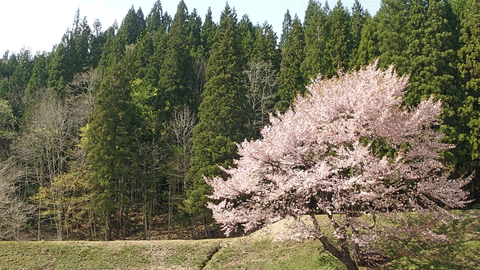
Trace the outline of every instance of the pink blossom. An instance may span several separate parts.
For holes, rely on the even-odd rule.
[[[254,141],[245,141],[238,145],[239,159],[235,161],[236,168],[222,169],[229,175],[228,179],[215,178],[206,180],[214,189],[211,199],[221,203],[208,203],[217,222],[221,224],[227,235],[236,230],[250,231],[289,216],[298,217],[326,213],[335,229],[335,237],[342,245],[336,249],[343,256],[357,258],[342,247],[343,242],[357,248],[380,237],[372,226],[375,216],[384,213],[425,210],[440,211],[439,202],[450,207],[463,207],[466,202],[467,195],[461,188],[468,180],[449,179],[448,169],[442,164],[439,153],[454,146],[440,142],[443,136],[433,128],[440,124],[441,101],[431,97],[413,108],[402,108],[402,98],[409,78],[397,76],[392,67],[384,72],[371,65],[364,69],[344,74],[328,80],[315,80],[308,87],[310,95],[298,98],[291,109],[285,113],[270,117],[271,124],[261,131],[262,139]],[[306,230],[322,242],[326,248],[335,255],[335,247],[327,248],[330,243],[314,220],[311,226],[304,226]],[[370,221],[366,222],[364,217],[369,217]],[[434,234],[428,230],[424,234]]]

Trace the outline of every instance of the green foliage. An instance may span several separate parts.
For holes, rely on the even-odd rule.
[[[193,61],[191,51],[195,51],[194,44],[194,40],[189,40],[193,43],[186,42],[185,37],[189,36],[189,19],[187,7],[182,0],[177,7],[177,11],[169,31],[167,46],[165,52],[165,57],[162,65],[160,69],[160,75],[158,83],[159,94],[156,103],[157,108],[161,109],[164,114],[160,116],[160,121],[165,122],[171,117],[171,113],[176,109],[182,108],[186,104],[191,110],[196,110],[195,106],[197,103],[194,96],[192,87]]]
[[[107,37],[107,32],[102,32],[102,26],[101,22],[97,19],[94,21],[92,35],[90,44],[89,53],[89,66],[95,69],[98,65],[102,54],[103,47],[106,41]]]
[[[176,194],[175,201],[186,199],[185,204],[191,213],[201,213],[209,190],[201,176],[223,175],[217,165],[232,166],[231,160],[236,156],[235,143],[258,135],[259,126],[268,122],[268,114],[275,110],[285,111],[296,96],[306,94],[305,85],[320,72],[323,77],[335,76],[338,68],[349,70],[379,59],[379,66],[385,68],[394,63],[397,73],[410,76],[411,85],[406,96],[406,105],[414,105],[422,98],[434,94],[444,102],[441,131],[446,134],[445,140],[455,144],[456,148],[444,153],[445,159],[461,173],[477,170],[480,153],[480,86],[479,7],[478,0],[383,0],[380,10],[372,18],[356,0],[350,12],[339,0],[333,9],[315,0],[309,0],[303,24],[287,10],[278,44],[277,35],[267,22],[254,25],[246,14],[238,21],[234,10],[227,6],[217,25],[209,8],[203,22],[195,8],[190,14],[184,1],[180,1],[174,18],[163,10],[161,1],[157,0],[145,19],[142,9],[131,8],[119,26],[115,23],[104,31],[99,20],[95,20],[92,27],[77,9],[72,23],[52,51],[34,54],[26,48],[17,53],[6,52],[0,60],[0,160],[27,168],[29,175],[25,180],[29,187],[19,188],[26,200],[42,186],[42,192],[53,188],[57,177],[75,175],[78,163],[89,163],[93,176],[89,183],[97,196],[93,202],[105,225],[109,217],[120,235],[120,226],[143,228],[145,238],[153,215],[163,213],[169,195]],[[185,108],[201,118],[195,130],[195,141],[192,151],[176,143],[169,130],[177,112]],[[51,130],[41,124],[48,116],[32,121],[47,88],[53,90],[54,103],[62,110],[65,129]],[[96,109],[84,131],[83,148],[77,149],[80,118],[87,116],[95,98]],[[79,75],[95,69],[101,82],[96,86],[80,79]],[[128,226],[126,219],[134,217],[142,221],[141,227]],[[53,150],[58,151],[60,163],[53,164]],[[480,192],[476,182],[469,186],[473,192]],[[88,95],[83,90],[71,91],[78,88],[92,88]],[[259,89],[268,90],[258,97]],[[88,162],[81,158],[88,153]],[[172,183],[177,183],[175,189],[170,189]],[[55,136],[69,141],[55,140]]]
[[[14,138],[14,135],[16,120],[13,114],[13,111],[10,106],[6,100],[0,99],[0,158],[0,162],[9,157],[10,146]]]
[[[92,238],[88,226],[91,221],[89,221],[89,215],[91,212],[93,204],[92,202],[95,195],[91,190],[90,181],[91,173],[84,168],[81,168],[74,172],[63,174],[56,177],[47,185],[39,188],[38,193],[31,197],[31,200],[43,209],[42,214],[45,217],[53,217],[57,231],[57,240],[85,238]]]
[[[33,97],[34,93],[39,89],[46,86],[47,85],[47,81],[49,74],[47,68],[47,56],[45,52],[44,53],[36,55],[34,59],[34,63],[32,71],[32,74],[29,80],[26,91],[28,96]]]
[[[92,31],[85,17],[81,22],[79,10],[77,10],[72,26],[64,35],[61,42],[57,47],[48,66],[49,74],[47,82],[49,87],[53,89],[59,96],[63,96],[65,93],[65,86],[70,83],[76,73],[84,71],[89,68],[91,63],[90,60],[90,42],[92,38]],[[97,51],[99,46],[97,43]]]
[[[253,59],[253,50],[255,39],[255,29],[249,17],[245,13],[242,18],[238,24],[238,33],[241,37],[236,41],[240,43],[241,52],[239,56],[242,56],[239,61],[243,61],[242,65],[249,59]]]
[[[153,86],[140,79],[135,79],[131,84],[131,88],[130,95],[133,105],[140,111],[141,119],[149,123],[153,122],[156,115],[154,104],[153,104],[155,99],[158,94],[158,89],[153,87]],[[153,129],[153,126],[149,127]]]
[[[202,46],[201,33],[202,21],[200,17],[197,13],[197,9],[194,9],[188,18],[187,31],[187,43],[190,49],[190,55],[193,57],[197,58],[201,57],[202,53],[201,44]]]
[[[194,129],[193,154],[191,165],[187,178],[193,183],[187,192],[187,198],[185,205],[188,211],[193,214],[208,213],[204,203],[208,199],[204,196],[210,192],[209,186],[205,183],[203,176],[209,177],[223,174],[216,164],[227,167],[233,165],[232,161],[236,154],[235,142],[239,142],[252,133],[248,128],[248,121],[252,114],[246,104],[246,89],[242,83],[243,78],[242,69],[242,50],[240,46],[236,13],[227,5],[222,13],[220,23],[217,28],[206,73],[207,80],[199,109],[199,117],[200,121]]]
[[[281,111],[286,111],[298,94],[304,95],[306,91],[305,85],[306,83],[300,68],[305,56],[304,51],[305,41],[302,24],[296,15],[292,23],[292,28],[287,39],[285,46],[283,47],[282,56],[279,88],[278,89],[278,94],[281,100],[276,104],[276,108]]]
[[[364,11],[361,5],[358,0],[355,0],[352,10],[350,23],[351,31],[351,43],[352,49],[348,66],[349,68],[353,68],[357,66],[357,56],[360,45],[362,38],[362,33],[364,27],[371,18],[369,13]]]
[[[13,111],[10,106],[7,100],[0,99],[0,136],[7,136],[7,133],[13,131],[15,124],[15,118],[13,114]]]
[[[367,21],[362,29],[361,39],[359,45],[355,58],[356,63],[355,67],[358,68],[367,65],[372,61],[376,60],[381,55],[379,47],[377,45],[379,42],[379,30],[380,30],[378,17],[376,15],[375,17]]]
[[[279,69],[280,61],[280,55],[277,49],[277,36],[273,31],[272,26],[267,23],[265,23],[261,26],[258,25],[254,27],[255,38],[249,59],[246,59],[250,62],[255,62],[262,61],[272,63],[274,69]]]
[[[475,165],[480,157],[480,120],[480,115],[479,111],[480,103],[480,29],[477,27],[480,22],[480,3],[476,0],[470,1],[471,8],[462,21],[462,28],[460,40],[463,46],[459,49],[459,54],[461,61],[459,64],[459,69],[465,82],[465,91],[466,97],[460,110],[460,114],[465,120],[467,127],[467,131],[466,135],[468,140],[471,158]]]
[[[287,8],[286,14],[285,12],[284,19],[282,25],[282,31],[279,44],[279,49],[283,49],[283,48],[285,45],[292,27],[292,21],[290,13],[288,9]]]
[[[326,46],[327,55],[329,66],[326,66],[327,69],[321,72],[326,77],[331,77],[337,74],[338,69],[349,70],[349,62],[353,49],[352,44],[350,15],[347,9],[342,4],[340,0],[339,0],[328,17],[328,22],[330,29],[329,37]]]
[[[133,5],[129,10],[125,18],[123,19],[122,24],[117,33],[119,39],[121,39],[124,45],[132,44],[136,42],[143,32],[146,26],[145,21],[140,7],[136,13]]]
[[[159,70],[161,69],[163,62],[165,58],[166,50],[168,42],[168,36],[165,28],[160,28],[152,38],[153,42],[153,52],[148,58],[146,66],[145,79],[151,84],[157,86],[159,80],[160,74]],[[149,37],[145,37],[146,40]]]
[[[383,0],[382,5],[375,16],[374,21],[375,30],[371,29],[369,37],[373,40],[365,42],[367,46],[364,55],[368,57],[374,57],[369,59],[363,58],[362,64],[373,61],[379,56],[379,63],[380,67],[385,68],[389,67],[393,62],[397,71],[402,75],[408,73],[408,58],[406,55],[406,51],[408,47],[407,34],[408,36],[407,28],[409,16],[407,16],[409,9],[409,1],[403,0]],[[375,41],[377,45],[374,45]]]
[[[411,73],[409,90],[405,97],[405,103],[409,105],[417,104],[421,99],[434,95],[443,102],[443,112],[441,117],[443,121],[441,129],[446,136],[445,141],[457,144],[457,148],[452,151],[452,155],[446,154],[447,160],[452,164],[462,164],[466,162],[464,152],[462,124],[457,114],[458,109],[465,98],[460,88],[460,78],[457,68],[458,59],[457,52],[459,48],[458,40],[459,36],[457,28],[458,20],[452,11],[448,1],[422,1],[416,1],[410,8],[410,21],[408,25],[409,35],[407,39],[409,44],[407,53],[410,60],[409,69]]]
[[[151,35],[144,35],[143,37],[139,38],[138,42],[134,46],[132,54],[132,60],[133,65],[131,73],[131,78],[145,78],[149,72],[148,65],[150,58],[154,52],[154,48],[153,41]]]
[[[473,1],[467,0],[453,0],[449,1],[452,7],[452,9],[456,16],[461,20],[465,19],[466,16],[469,9],[467,9],[467,7],[471,7]]]
[[[213,21],[211,8],[209,7],[203,24],[201,28],[201,40],[203,48],[203,55],[207,57],[208,58],[209,57],[211,53],[211,49],[213,45],[216,29],[216,25]]]
[[[162,1],[158,0],[155,3],[146,19],[146,32],[152,34],[156,32],[157,30],[163,26],[163,11],[162,7],[161,2]]]
[[[115,209],[125,207],[129,200],[121,198],[126,195],[137,163],[135,153],[138,146],[132,138],[136,133],[138,125],[137,115],[131,102],[130,95],[130,87],[123,69],[109,70],[105,73],[95,103],[95,109],[89,123],[89,127],[87,131],[87,141],[86,150],[90,168],[94,173],[91,184],[98,193],[94,203],[98,214],[102,216],[106,232],[106,238],[110,239],[111,226],[110,221]]]
[[[323,73],[330,67],[331,63],[326,51],[326,44],[329,37],[330,31],[328,20],[328,14],[330,11],[321,7],[321,4],[316,1],[309,1],[309,4],[307,8],[304,26],[305,30],[305,58],[300,67],[306,82],[317,77],[319,73]]]

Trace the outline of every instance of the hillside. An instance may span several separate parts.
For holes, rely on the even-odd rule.
[[[225,239],[191,240],[127,241],[95,242],[78,241],[58,242],[0,242],[0,269],[161,269],[327,269],[343,269],[343,265],[320,247],[318,242],[312,240],[277,242],[271,241],[273,236],[285,229],[283,221],[244,237]],[[384,246],[392,260],[386,265],[384,269],[480,269],[480,209],[457,211],[461,218],[450,227],[436,228],[450,237],[448,243],[429,245],[419,242],[404,243],[404,249],[394,249]]]

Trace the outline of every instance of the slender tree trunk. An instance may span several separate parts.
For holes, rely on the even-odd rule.
[[[147,216],[147,199],[146,197],[147,195],[145,182],[143,180],[142,183],[142,189],[143,205],[142,210],[143,208],[143,218],[144,232],[144,236],[143,237],[145,241],[147,238],[148,229]],[[145,172],[144,175],[145,177]]]
[[[172,213],[173,209],[172,202],[172,191],[173,193],[172,183],[170,183],[169,186],[168,203],[168,213],[167,230],[167,235],[168,239],[170,239],[170,235],[172,223]]]
[[[37,241],[40,241],[41,239],[41,213],[42,203],[40,199],[40,201],[38,210],[38,214],[37,231]]]
[[[107,241],[111,241],[111,225],[110,214],[107,214],[106,221],[105,236],[105,240]]]
[[[62,220],[61,213],[60,211],[61,207],[54,206],[54,210],[56,213],[55,221],[57,232],[57,241],[63,241],[62,228]]]
[[[209,238],[210,237],[210,233],[207,226],[207,222],[206,218],[208,218],[203,214],[202,213],[202,217],[204,228],[206,238]]]

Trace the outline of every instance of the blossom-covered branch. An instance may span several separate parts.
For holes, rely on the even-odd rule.
[[[369,216],[374,218],[377,214],[410,211],[439,211],[441,206],[463,207],[466,202],[467,195],[461,188],[467,180],[451,179],[447,169],[441,162],[440,152],[454,147],[441,142],[442,134],[436,131],[442,108],[441,102],[432,96],[413,108],[405,108],[401,105],[409,77],[398,77],[392,68],[382,71],[371,65],[364,69],[326,80],[316,79],[308,88],[310,94],[305,97],[298,97],[292,108],[284,114],[270,117],[271,124],[262,130],[262,139],[254,141],[245,141],[238,147],[240,159],[236,160],[234,168],[223,169],[230,177],[226,180],[218,177],[206,180],[215,189],[211,197],[220,204],[209,203],[215,218],[223,227],[227,234],[239,229],[248,231],[290,216],[297,217],[327,213],[335,228],[335,236],[340,246],[335,248],[318,227],[309,230],[323,243],[324,247],[337,257],[350,269],[356,269],[355,261],[359,260],[358,248],[365,237],[361,235],[372,225],[361,217]],[[348,245],[355,247],[352,255]],[[376,239],[371,234],[368,239]]]

